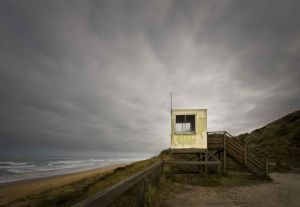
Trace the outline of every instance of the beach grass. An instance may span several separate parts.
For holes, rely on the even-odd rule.
[[[64,185],[57,187],[50,188],[50,189],[32,194],[25,197],[19,198],[8,203],[1,203],[1,205],[5,204],[5,206],[27,206],[38,207],[57,206],[59,207],[72,205],[104,189],[115,184],[136,173],[152,165],[161,159],[158,157],[154,157],[147,160],[140,161],[124,166],[118,167],[112,170],[107,172],[85,177],[77,181]]]

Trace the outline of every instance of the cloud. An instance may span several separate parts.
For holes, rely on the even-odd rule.
[[[156,153],[169,146],[170,122],[169,107],[170,103],[169,92],[174,91],[174,108],[208,108],[208,130],[227,130],[235,134],[250,131],[300,107],[299,37],[298,8],[298,1],[265,1],[261,2],[243,1],[169,1],[66,1],[2,1],[0,7],[1,30],[0,57],[0,151],[40,154],[42,150],[48,153],[74,154],[141,153]]]

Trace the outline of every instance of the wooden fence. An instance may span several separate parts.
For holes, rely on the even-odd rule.
[[[129,177],[123,181],[108,188],[103,191],[99,192],[83,201],[72,206],[75,207],[104,207],[108,206],[118,199],[122,195],[130,189],[134,187],[138,188],[137,198],[138,206],[144,206],[145,200],[145,190],[148,186],[147,187],[148,182],[145,182],[146,179],[154,177],[156,181],[155,183],[159,184],[159,179],[161,175],[163,164],[162,160],[152,166],[136,174]]]
[[[268,177],[268,161],[264,158],[259,155],[255,150],[248,148],[248,146],[233,136],[229,133],[225,131],[220,131],[216,132],[208,132],[208,149],[223,149],[225,153],[224,164],[224,168],[226,168],[226,153],[230,156],[241,165],[243,165],[247,170],[256,175],[262,177]]]
[[[248,170],[254,174],[258,175],[256,176],[267,177],[268,179],[268,163],[267,159],[265,159],[258,155],[255,150],[248,148],[248,145],[245,144],[228,133],[226,131],[226,134],[227,138],[226,138],[228,154],[232,155],[234,159],[245,166]]]

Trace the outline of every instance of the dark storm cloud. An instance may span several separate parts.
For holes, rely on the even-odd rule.
[[[0,27],[1,31],[0,54],[1,61],[0,80],[0,132],[2,152],[59,152],[93,153],[102,152],[132,152],[153,153],[169,146],[169,92],[174,91],[174,106],[180,108],[208,108],[209,130],[227,130],[235,134],[251,130],[300,107],[300,76],[299,67],[300,41],[298,1],[120,1],[1,1],[0,6]]]

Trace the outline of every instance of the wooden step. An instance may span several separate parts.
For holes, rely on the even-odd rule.
[[[258,156],[258,153],[253,150],[247,150],[247,147],[245,147],[245,144],[233,138],[230,138],[226,139],[227,152],[235,161],[241,165],[243,165],[245,169],[246,169],[253,174],[262,177],[266,176],[267,169],[266,168],[265,161]]]

